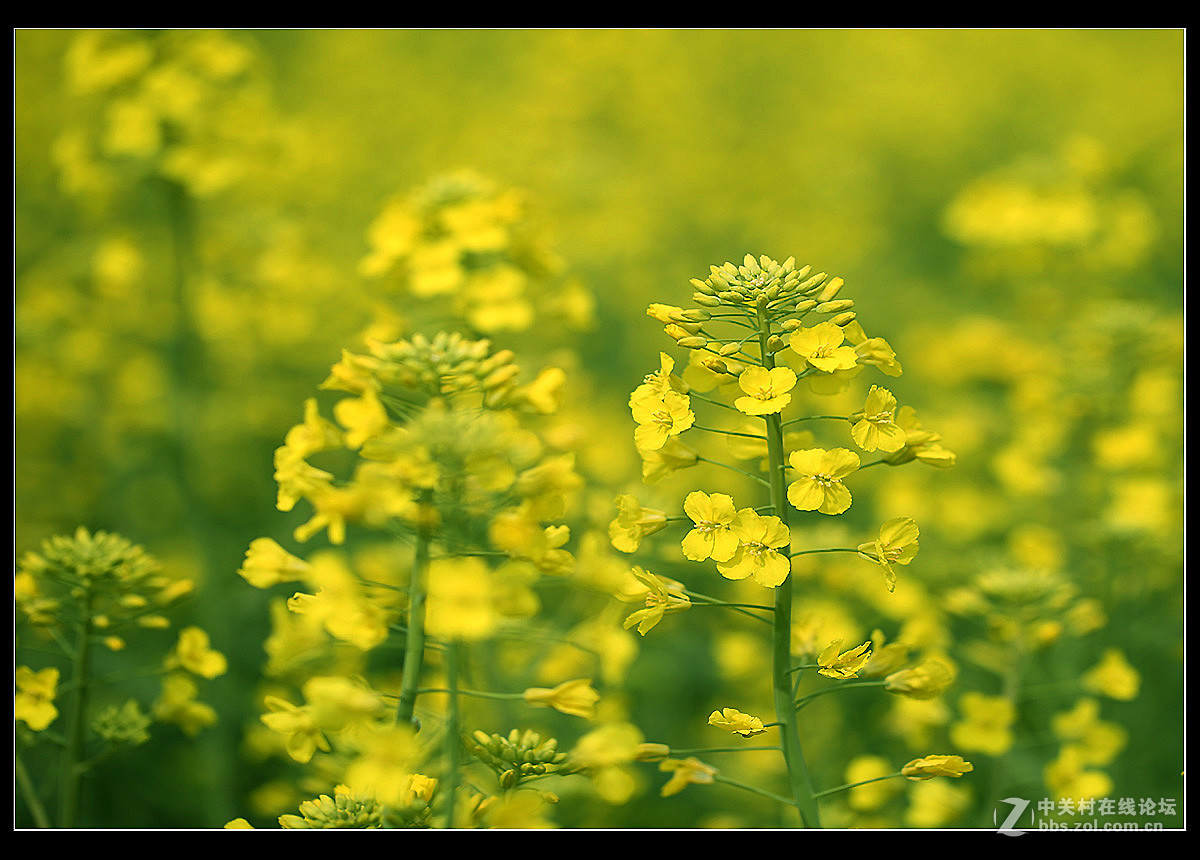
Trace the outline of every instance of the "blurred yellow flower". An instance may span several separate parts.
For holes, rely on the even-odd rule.
[[[885,678],[885,690],[908,698],[921,700],[935,698],[951,685],[955,679],[955,672],[942,661],[930,658],[913,667],[895,672]]]
[[[643,508],[637,498],[628,494],[621,494],[613,501],[618,509],[618,516],[609,523],[609,534],[613,547],[623,552],[630,553],[636,552],[643,538],[662,530],[667,524],[666,512],[648,508]]]
[[[51,667],[36,672],[24,665],[15,669],[16,694],[14,703],[15,719],[25,722],[28,727],[35,731],[41,731],[47,728],[57,717],[59,713],[53,702],[56,695],[59,672],[58,668]]]
[[[252,541],[245,555],[245,559],[238,572],[251,586],[263,589],[285,582],[302,580],[310,568],[308,563],[283,549],[277,542],[270,538],[264,537]]]
[[[495,631],[500,619],[495,607],[495,589],[491,570],[483,559],[473,556],[467,557],[434,559],[429,565],[426,613],[426,630],[434,637],[469,641],[485,639]]]
[[[162,722],[178,725],[187,735],[194,736],[203,729],[216,724],[218,716],[215,710],[209,705],[196,700],[199,690],[197,684],[190,676],[180,673],[172,673],[163,678],[161,694],[153,705],[153,716]]]
[[[598,693],[591,685],[591,679],[576,679],[559,684],[556,688],[529,688],[524,691],[523,698],[528,705],[536,707],[549,707],[566,714],[591,720],[595,717],[595,706],[600,697]]]
[[[1140,674],[1130,665],[1123,652],[1117,648],[1110,648],[1105,650],[1101,661],[1084,675],[1081,680],[1084,689],[1122,701],[1130,701],[1138,696],[1140,685]]]
[[[670,779],[662,788],[660,794],[664,797],[672,796],[681,792],[690,784],[713,784],[718,770],[693,757],[682,760],[674,759],[668,759],[661,762],[659,767],[660,771],[673,773]]]
[[[1014,740],[1012,726],[1016,718],[1016,708],[1012,701],[1003,696],[989,696],[972,690],[963,694],[958,703],[963,718],[950,726],[950,739],[955,746],[967,751],[979,752],[994,756],[1002,755],[1010,749]]]
[[[208,634],[199,627],[191,626],[180,631],[179,639],[174,650],[167,660],[167,668],[181,667],[197,675],[211,680],[225,673],[228,665],[224,655],[211,648]]]

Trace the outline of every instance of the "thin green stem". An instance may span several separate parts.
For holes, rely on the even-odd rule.
[[[775,590],[775,608],[772,641],[772,682],[775,707],[793,799],[792,803],[799,811],[802,824],[807,827],[820,827],[819,807],[802,749],[793,702],[790,653],[792,630],[793,577],[789,575]],[[771,501],[784,526],[788,528],[788,508],[783,466],[786,460],[783,442],[783,425],[779,413],[765,416],[769,465]],[[758,309],[760,347],[764,366],[769,370],[775,366],[774,356],[768,348],[771,327],[765,306]],[[790,545],[785,551],[790,560]]]
[[[717,434],[743,437],[763,441],[766,437],[760,435],[708,427],[694,424],[688,429],[700,430]]]
[[[401,684],[395,718],[397,724],[413,724],[418,684],[424,662],[426,582],[428,572],[432,534],[430,503],[432,499],[432,491],[424,490],[420,493],[419,506],[421,524],[418,528],[413,567],[410,576],[407,632]]]
[[[799,710],[807,705],[813,700],[827,694],[855,688],[884,686],[886,683],[885,679],[878,681],[868,681],[836,685],[824,688],[807,695],[796,701],[795,706],[795,710]]]
[[[740,606],[731,605],[717,599],[689,590],[685,589],[684,593],[689,597],[703,602],[694,605],[699,606],[707,605],[716,606],[724,605],[732,610],[763,623],[770,625],[772,624],[771,620],[762,616],[755,614]],[[775,607],[768,607],[773,611]]]
[[[696,460],[703,462],[722,467],[735,472],[766,486],[770,484],[762,477],[746,471],[725,463],[702,456],[698,456]]]
[[[734,407],[721,401],[706,397],[694,391],[689,391],[688,396],[710,404],[715,405],[734,412],[742,413]]]
[[[858,553],[858,549],[848,548],[820,548],[818,549],[812,549],[793,552],[792,555],[794,556],[810,554],[834,552],[841,552]]]
[[[791,419],[783,424],[784,427],[810,420],[833,420],[850,421],[849,417],[845,416],[827,415],[813,415],[811,416],[803,416]]]
[[[672,756],[681,755],[702,755],[722,753],[732,753],[750,751],[779,751],[783,748],[779,746],[737,746],[731,747],[698,748],[692,749],[678,749],[672,748],[670,753]]]
[[[750,792],[789,806],[798,807],[797,802],[772,792],[725,777],[719,774],[715,774],[713,778],[716,782],[724,784]]]
[[[886,775],[839,786],[821,791],[817,793],[816,797],[824,797],[871,783],[884,780],[903,777],[902,772],[898,772]]]
[[[453,696],[466,696],[497,700],[518,700],[523,698],[523,693],[504,693],[447,687],[449,688],[420,688],[416,692],[422,694],[449,694]]]

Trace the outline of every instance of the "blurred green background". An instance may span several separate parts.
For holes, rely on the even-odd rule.
[[[994,569],[1042,568],[1102,608],[1104,623],[1024,657],[1030,685],[1071,681],[1119,647],[1142,678],[1133,701],[1105,701],[1105,717],[1127,730],[1127,747],[1106,769],[1113,796],[1182,798],[1183,40],[1182,30],[318,30],[123,32],[18,29],[15,33],[15,533],[17,554],[78,525],[121,532],[201,586],[189,610],[232,663],[207,695],[222,721],[195,741],[178,734],[114,763],[90,788],[92,826],[217,826],[249,809],[251,794],[279,770],[243,751],[243,728],[256,722],[268,600],[234,575],[250,539],[288,534],[300,519],[276,512],[271,454],[332,365],[380,316],[379,287],[359,273],[371,224],[388,200],[463,168],[524,193],[553,251],[593,297],[590,325],[547,345],[567,368],[590,434],[579,455],[596,488],[581,510],[606,506],[615,490],[640,492],[626,397],[670,344],[644,312],[648,303],[684,304],[710,265],[761,253],[843,276],[867,334],[888,338],[906,369],[892,387],[959,455],[955,471],[884,474],[860,525],[903,512],[922,523],[922,555],[910,572],[937,615],[937,644],[959,663],[961,689],[998,693],[993,618],[973,619],[956,592]],[[711,710],[712,633],[678,624],[674,639],[648,637],[627,682],[632,720],[656,740],[688,713]],[[899,804],[878,823],[991,827],[996,790],[1044,796],[1043,771],[1055,752],[1045,728],[1067,697],[1022,709],[1026,743],[999,766],[981,755],[974,792],[953,817],[908,820]],[[565,806],[566,823],[584,826],[741,826],[724,796],[698,791],[660,801],[650,766],[644,802],[599,812]],[[837,785],[846,758],[871,749],[867,734],[832,712],[822,729],[847,738],[821,775]],[[923,615],[866,604],[855,618],[862,630]],[[500,331],[497,343],[531,350],[554,337]],[[850,809],[835,824],[873,826]]]

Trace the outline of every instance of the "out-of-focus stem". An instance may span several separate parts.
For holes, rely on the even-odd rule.
[[[772,684],[777,719],[794,802],[805,827],[820,827],[819,808],[811,778],[803,754],[793,702],[791,675],[791,645],[793,578],[790,574],[775,590],[775,606],[772,642]],[[785,457],[782,422],[779,412],[765,416],[769,466],[771,500],[776,514],[788,528],[788,508],[785,483]],[[758,309],[759,339],[763,367],[769,370],[775,366],[774,355],[767,344],[772,332],[765,306]],[[792,552],[788,546],[787,553],[789,560]]]
[[[81,605],[81,616],[77,627],[75,649],[72,659],[71,684],[74,690],[68,715],[65,749],[63,753],[59,796],[58,825],[61,829],[75,827],[82,792],[83,762],[85,743],[91,655],[91,615],[92,597],[89,592],[84,598]]]
[[[425,639],[425,625],[426,581],[429,566],[432,525],[431,491],[423,490],[418,501],[419,517],[413,566],[410,577],[408,593],[408,618],[401,686],[396,711],[396,723],[412,725],[420,676],[424,661]]]
[[[19,754],[14,753],[14,765],[15,779],[22,796],[25,800],[32,816],[36,827],[44,829],[51,827],[51,823],[27,769]]]
[[[458,680],[462,643],[452,642],[447,644],[446,655],[446,668],[449,691],[446,733],[447,755],[447,769],[443,784],[446,812],[446,828],[453,828],[455,824],[456,797],[459,779],[460,723]]]

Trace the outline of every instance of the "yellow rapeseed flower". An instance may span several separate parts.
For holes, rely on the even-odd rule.
[[[252,586],[263,589],[285,582],[302,580],[310,568],[308,563],[283,549],[277,542],[270,538],[262,537],[252,541],[245,555],[245,559],[238,573]]]
[[[856,444],[865,451],[874,451],[895,452],[904,447],[907,437],[904,429],[895,422],[895,414],[897,403],[895,396],[886,389],[873,385],[868,394],[862,411],[854,416],[851,428],[851,434]]]
[[[886,677],[884,689],[888,692],[919,700],[932,699],[944,692],[955,680],[955,673],[951,668],[941,661],[934,658],[930,658],[913,667],[895,672]]]
[[[761,719],[733,708],[725,708],[718,711],[713,711],[708,718],[708,724],[746,738],[752,737],[766,732]]]
[[[908,517],[897,517],[887,521],[881,526],[879,537],[874,541],[865,542],[859,545],[857,549],[861,557],[883,567],[885,571],[885,579],[889,592],[894,591],[896,583],[896,575],[892,564],[908,565],[916,555],[919,549],[919,530],[914,520]]]
[[[802,511],[818,511],[824,514],[833,515],[841,514],[852,505],[852,497],[842,480],[860,467],[860,458],[852,451],[842,448],[829,450],[814,448],[791,452],[789,463],[799,478],[787,487],[787,498],[793,506]]]
[[[681,544],[684,556],[693,561],[703,561],[710,558],[717,562],[728,562],[737,550],[739,541],[730,528],[737,514],[732,496],[716,493],[711,496],[701,491],[694,491],[687,496],[684,502],[684,510],[694,523],[694,527],[684,538]]]
[[[595,717],[595,706],[601,696],[591,685],[591,679],[584,678],[565,682],[554,688],[529,688],[524,691],[523,698],[528,705],[538,707],[549,707],[566,714],[591,720]]]
[[[618,509],[618,515],[609,525],[609,535],[613,546],[620,551],[628,553],[636,552],[643,538],[662,530],[667,524],[667,517],[664,511],[642,507],[636,497],[628,494],[621,494],[613,501]]]
[[[660,771],[672,773],[671,779],[661,788],[661,796],[666,797],[677,794],[692,784],[714,784],[717,769],[706,764],[693,756],[683,760],[673,759],[668,759],[661,762],[659,767]]]
[[[24,665],[15,669],[15,679],[16,691],[14,699],[15,719],[25,722],[28,727],[34,731],[41,731],[47,728],[57,717],[59,713],[53,702],[56,694],[59,677],[59,669],[51,667],[36,672]]]
[[[440,638],[470,641],[485,639],[494,632],[499,622],[499,617],[495,607],[494,588],[491,571],[483,558],[470,557],[435,559],[430,563],[426,610],[426,628],[431,635]]]
[[[1085,674],[1081,680],[1084,689],[1122,701],[1130,701],[1137,697],[1140,686],[1140,674],[1130,665],[1123,652],[1116,648],[1110,648],[1105,651],[1100,662]]]
[[[309,762],[317,750],[330,751],[330,745],[315,720],[310,707],[300,707],[276,696],[266,696],[264,702],[270,713],[261,715],[260,719],[269,729],[285,736],[287,753],[294,760],[303,764]]]
[[[219,652],[211,648],[208,634],[199,627],[191,626],[180,631],[179,639],[175,648],[167,660],[167,668],[181,667],[192,673],[211,680],[225,673],[228,666],[225,656]]]
[[[796,375],[790,368],[778,367],[769,370],[759,366],[751,366],[741,373],[738,379],[739,386],[745,395],[736,399],[733,405],[742,412],[751,415],[765,415],[778,413],[791,402],[790,390],[795,386],[797,379]]]
[[[901,771],[906,778],[915,781],[931,779],[937,776],[945,776],[955,778],[959,778],[964,774],[973,770],[973,765],[957,755],[939,755],[935,754],[912,760],[902,767]]]
[[[728,562],[718,563],[718,571],[728,579],[739,580],[751,577],[762,586],[770,588],[776,587],[785,581],[791,570],[789,552],[791,540],[789,531],[780,518],[772,516],[761,516],[751,509],[744,509],[738,513],[730,527],[740,543]]]
[[[643,636],[657,625],[665,614],[685,611],[691,607],[691,600],[684,592],[684,587],[681,583],[659,577],[635,566],[632,570],[633,576],[645,587],[644,596],[645,607],[632,613],[625,620],[623,626],[625,630],[636,625],[639,633]]]
[[[656,450],[636,449],[642,460],[642,473],[643,481],[648,484],[655,484],[679,470],[692,467],[699,463],[699,452],[679,439],[677,435],[668,439],[662,447]]]
[[[658,394],[647,394],[631,399],[629,403],[633,417],[638,426],[635,430],[635,444],[639,450],[652,451],[662,449],[670,437],[677,435],[692,426],[695,419],[688,397],[672,389]]]
[[[968,751],[975,751],[994,756],[1002,755],[1010,749],[1014,740],[1012,725],[1016,718],[1016,709],[1012,701],[1002,696],[989,696],[972,690],[962,694],[959,705],[964,718],[950,727],[950,738],[956,746]]]
[[[845,652],[839,653],[843,639],[835,639],[818,655],[817,662],[820,667],[818,673],[827,677],[838,679],[855,678],[871,656],[870,644],[869,640],[858,646]]]
[[[810,328],[802,328],[792,333],[789,343],[791,349],[803,358],[812,367],[826,373],[854,368],[858,357],[854,347],[843,345],[845,333],[841,327],[827,321]]]

